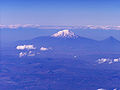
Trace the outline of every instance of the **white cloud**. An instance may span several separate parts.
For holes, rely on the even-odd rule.
[[[19,57],[28,56],[35,56],[35,53],[31,51],[27,52],[21,52],[19,53]]]
[[[98,64],[107,63],[109,64],[116,63],[120,62],[120,58],[114,58],[116,59],[110,58],[101,58],[97,60]]]
[[[96,89],[99,90],[105,90],[107,89],[99,88],[101,89]]]
[[[43,51],[50,50],[48,48],[42,47],[41,46],[40,50]]]
[[[32,45],[21,45],[16,47],[17,50],[20,50],[29,49],[27,50],[31,49],[35,49],[37,48]]]
[[[27,55],[27,53],[25,52],[20,52],[19,55],[19,57],[22,57]]]
[[[34,55],[36,54],[31,51],[29,51],[27,56],[36,56]]]

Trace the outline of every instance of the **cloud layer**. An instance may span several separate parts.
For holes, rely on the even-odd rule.
[[[81,26],[83,25],[79,26],[43,26],[38,24],[34,25],[32,24],[28,24],[20,25],[22,24],[17,24],[15,25],[0,25],[0,29],[7,28],[11,29],[24,28],[31,28],[44,29],[96,29],[109,30],[120,30],[120,26],[107,26],[93,25],[85,25]]]

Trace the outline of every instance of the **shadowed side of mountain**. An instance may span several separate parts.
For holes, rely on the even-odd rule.
[[[120,43],[120,41],[115,38],[112,36],[109,37],[101,41],[101,42],[108,43],[112,43],[110,44],[115,43],[117,43],[115,44]]]
[[[120,51],[120,41],[111,36],[99,42],[99,48],[109,51]]]

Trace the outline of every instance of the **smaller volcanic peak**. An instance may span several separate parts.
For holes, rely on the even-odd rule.
[[[61,31],[60,31],[52,35],[52,37],[56,37],[69,38],[75,38],[79,37],[72,32],[73,31],[67,30],[63,30]]]
[[[106,39],[102,41],[107,42],[113,42],[111,43],[115,42],[120,43],[120,41],[119,41],[112,36],[111,36]]]

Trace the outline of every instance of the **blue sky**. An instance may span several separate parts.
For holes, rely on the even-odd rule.
[[[7,24],[5,25],[14,24],[31,24],[50,25],[120,25],[120,0],[1,0],[1,12],[0,10],[1,16],[1,24]]]

